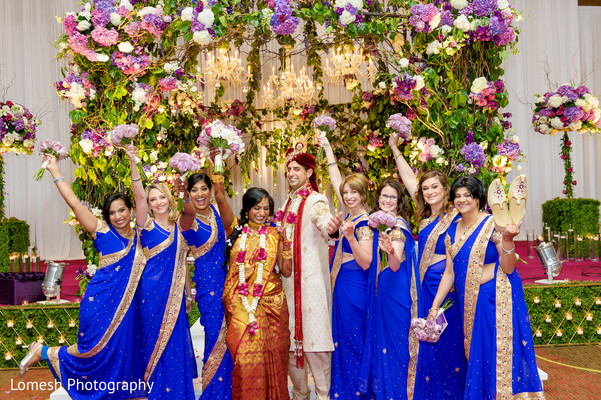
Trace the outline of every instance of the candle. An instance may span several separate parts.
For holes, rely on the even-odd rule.
[[[29,255],[25,255],[24,257],[25,263],[25,272],[27,272],[27,273],[31,272],[31,261]]]
[[[75,322],[74,320],[70,320],[69,325],[67,326],[71,327],[75,327]]]
[[[546,317],[545,322],[547,323],[551,323],[551,317],[550,315],[546,315]]]
[[[58,341],[60,345],[61,344],[65,342],[65,340],[63,336],[60,336]]]
[[[597,305],[601,305],[601,298],[595,298],[595,304]]]
[[[555,307],[557,308],[561,308],[561,302],[560,300],[556,300],[555,303]]]
[[[577,333],[578,335],[582,335],[583,333],[583,331],[581,327],[578,327],[577,329]]]
[[[29,304],[27,300],[24,300],[22,303],[23,306],[27,306]]]
[[[562,332],[563,331],[559,330],[556,332],[556,336],[561,337],[562,337]]]
[[[39,336],[37,342],[39,343],[43,343],[43,337],[41,336]]]
[[[10,352],[7,352],[5,355],[5,360],[8,361],[12,359],[12,356]]]
[[[22,341],[20,337],[19,336],[16,340],[15,344],[17,345],[21,345],[22,343]]]
[[[565,317],[567,321],[568,319],[568,321],[572,320],[572,315],[571,313],[567,313]]]
[[[577,306],[581,306],[581,301],[578,297],[577,299],[576,297],[574,305],[575,304]]]
[[[601,328],[600,326],[597,330],[597,334],[601,335]]]
[[[540,302],[540,300],[538,296],[535,296],[533,300],[535,302],[533,303],[539,304]]]
[[[31,321],[27,321],[26,325],[26,329],[32,329],[33,327],[33,325]]]
[[[586,320],[588,321],[592,321],[593,317],[591,313],[590,312],[586,314]]]
[[[542,337],[542,332],[539,330],[537,330],[535,334],[537,338],[538,337]]]
[[[48,328],[50,329],[54,327],[53,322],[49,320],[47,325],[47,329]]]
[[[14,324],[14,321],[10,320],[7,321],[7,326],[8,328],[12,328]]]

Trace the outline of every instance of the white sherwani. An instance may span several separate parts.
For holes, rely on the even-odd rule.
[[[327,225],[331,217],[327,197],[317,192],[312,192],[307,198],[304,207],[301,224],[301,238],[302,262],[301,273],[303,345],[304,352],[330,352],[334,350],[331,322],[332,314],[332,299],[330,279],[328,242]],[[295,343],[294,339],[295,325],[294,272],[295,265],[293,265],[293,274],[288,278],[283,278],[283,286],[286,294],[289,312],[289,321],[291,352],[295,351]],[[296,196],[296,191],[290,194],[291,203]],[[288,239],[293,240],[294,230]],[[287,221],[285,215],[283,221]]]

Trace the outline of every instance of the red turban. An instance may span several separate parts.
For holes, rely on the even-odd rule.
[[[309,179],[309,181],[314,191],[319,192],[317,182],[315,170],[317,165],[315,157],[313,155],[303,152],[303,147],[302,143],[298,143],[294,148],[289,148],[286,152],[285,156],[286,160],[286,165],[293,161],[297,162],[300,165],[308,169],[314,170]]]

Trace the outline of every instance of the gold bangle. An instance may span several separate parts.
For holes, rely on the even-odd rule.
[[[281,252],[283,253],[282,254],[283,258],[288,259],[292,259],[292,250],[285,250]]]
[[[224,176],[220,174],[215,174],[211,176],[211,179],[213,183],[223,183],[224,181]]]

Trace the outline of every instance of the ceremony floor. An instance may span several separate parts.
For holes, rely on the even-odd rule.
[[[585,346],[540,347],[536,348],[538,366],[549,374],[549,379],[544,383],[547,400],[588,400],[600,397],[601,389],[601,346],[597,345]],[[14,389],[18,385],[18,370],[1,370],[0,375],[0,398],[7,400],[11,399],[20,400],[29,399],[45,400],[49,398],[51,391],[30,391],[26,392],[11,389],[11,379]],[[52,381],[52,375],[49,369],[35,369],[28,372],[25,382],[33,382]]]

